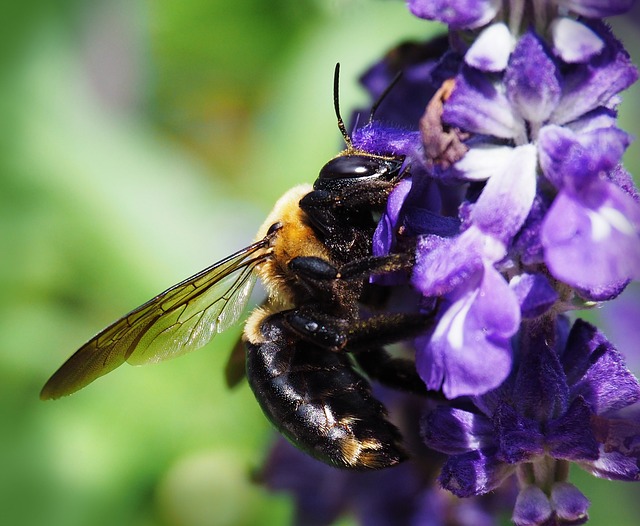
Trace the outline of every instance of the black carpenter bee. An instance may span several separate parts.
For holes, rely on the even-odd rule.
[[[354,360],[367,376],[408,389],[425,390],[410,361],[387,355],[384,345],[406,339],[426,329],[430,320],[425,314],[385,313],[362,317],[363,295],[371,275],[410,268],[412,257],[406,253],[374,258],[371,246],[377,215],[383,210],[390,192],[403,176],[403,156],[371,154],[354,148],[341,118],[338,105],[338,65],[334,76],[334,103],[340,129],[348,148],[325,164],[313,186],[303,185],[292,188],[281,197],[260,229],[254,243],[172,287],[125,315],[89,340],[58,369],[42,389],[41,399],[55,399],[75,392],[126,362],[136,365],[157,362],[197,349],[239,320],[257,275],[264,282],[269,298],[248,317],[242,339],[246,348],[246,377],[266,416],[293,444],[318,459],[340,468],[377,469],[395,465],[406,457],[398,429],[387,420],[384,406],[373,396],[367,379],[354,368]]]

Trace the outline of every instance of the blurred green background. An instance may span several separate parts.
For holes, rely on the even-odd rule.
[[[40,403],[37,393],[46,379],[79,345],[111,321],[163,289],[247,244],[278,195],[296,183],[313,181],[321,165],[341,147],[332,107],[332,70],[336,61],[342,62],[342,113],[366,99],[356,84],[357,76],[387,49],[404,38],[426,38],[439,27],[410,17],[402,2],[366,0],[110,0],[39,0],[5,7],[0,37],[0,247],[0,524],[50,526],[174,526],[288,524],[292,512],[287,497],[270,495],[249,481],[250,472],[260,465],[272,435],[247,386],[227,391],[221,371],[241,328],[219,336],[212,345],[178,360],[144,368],[123,367],[74,396],[54,402]],[[576,473],[593,501],[591,525],[637,525],[639,487],[606,483]],[[640,129],[637,88],[625,99],[622,126],[636,135]],[[632,54],[638,50],[638,28],[630,17],[615,21]],[[627,167],[640,174],[637,144],[627,155]]]

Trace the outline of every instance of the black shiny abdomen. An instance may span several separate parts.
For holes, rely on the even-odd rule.
[[[317,459],[338,467],[361,469],[378,469],[394,465],[406,457],[400,445],[401,438],[399,431],[386,420],[384,406],[372,396],[368,382],[353,369],[347,353],[329,351],[298,338],[291,338],[281,325],[281,314],[277,313],[264,319],[261,328],[267,340],[259,343],[247,342],[247,378],[265,414],[279,431],[291,442]]]

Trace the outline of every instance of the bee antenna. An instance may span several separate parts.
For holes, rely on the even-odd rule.
[[[345,125],[340,113],[339,102],[339,80],[340,64],[336,63],[334,74],[334,88],[333,92],[334,98],[334,107],[338,123],[339,129],[344,139],[348,149],[352,149],[353,145],[350,137],[346,130]]]
[[[402,71],[399,71],[378,98],[372,105],[368,122],[369,124],[373,121],[374,115],[380,105],[392,89],[398,82],[402,76]]]

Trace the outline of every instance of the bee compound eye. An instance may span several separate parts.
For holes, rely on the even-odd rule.
[[[326,163],[321,170],[319,175],[319,179],[348,179],[368,177],[383,173],[386,169],[387,162],[383,159],[371,156],[363,155],[344,155],[335,158]]]
[[[278,221],[278,222],[272,224],[269,228],[267,232],[266,236],[270,236],[281,228],[282,228],[282,223]]]

